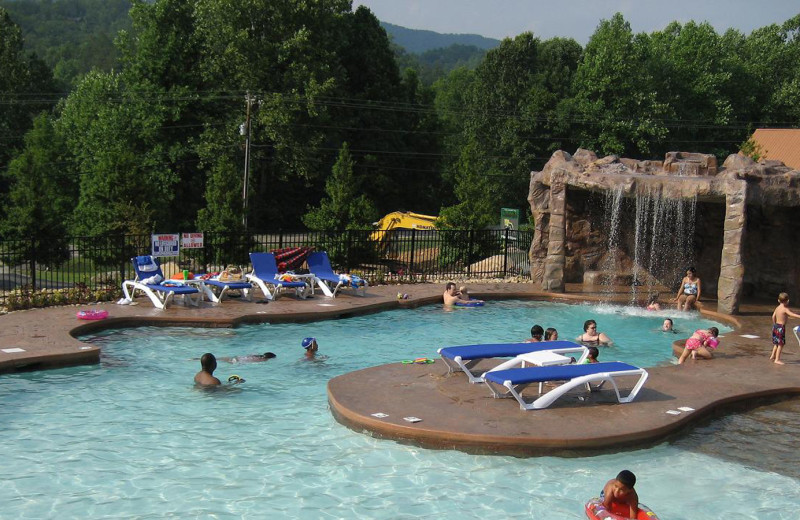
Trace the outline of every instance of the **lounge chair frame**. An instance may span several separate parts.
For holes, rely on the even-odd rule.
[[[323,251],[319,251],[310,253],[307,262],[309,269],[314,275],[314,282],[325,295],[334,299],[340,290],[345,288],[352,289],[355,295],[365,296],[368,286],[367,280],[363,280],[363,285],[359,286],[354,286],[345,284],[338,274],[333,271],[327,252]]]
[[[199,302],[202,297],[198,288],[182,285],[170,286],[166,286],[161,283],[157,284],[144,284],[140,280],[148,278],[142,275],[137,264],[136,257],[131,259],[136,276],[134,280],[125,280],[122,284],[122,288],[125,299],[132,301],[135,298],[137,290],[143,292],[151,301],[156,308],[162,309],[166,309],[173,300],[176,294],[182,296],[184,303],[195,306],[199,306]],[[158,266],[157,270],[147,273],[152,276],[157,274],[161,277],[163,282],[164,276],[160,264],[155,257],[151,257],[153,262]]]
[[[250,253],[250,257],[253,271],[245,276],[249,282],[256,284],[262,292],[265,298],[269,300],[276,300],[286,289],[293,289],[298,299],[305,299],[313,294],[313,287],[307,283],[300,281],[282,281],[277,279],[279,275],[277,268],[277,263],[273,253]]]
[[[253,286],[250,282],[242,281],[223,281],[212,279],[204,280],[204,294],[212,303],[221,303],[229,290],[241,290],[246,301],[252,301],[252,292]],[[219,293],[215,292],[213,288],[218,289]]]
[[[647,370],[623,363],[603,363],[549,367],[529,367],[498,371],[485,378],[484,382],[489,388],[495,398],[512,396],[517,400],[522,410],[544,409],[573,389],[586,385],[586,389],[591,389],[591,383],[603,384],[608,381],[613,387],[619,403],[628,403],[634,400],[648,378]],[[565,382],[529,403],[521,396],[522,392],[529,384],[547,382],[548,381],[565,381]],[[638,376],[639,378],[627,396],[621,396],[616,379],[624,376]],[[570,377],[569,372],[580,372],[593,369],[593,372]],[[503,379],[506,375],[510,379]]]
[[[483,375],[476,375],[472,369],[482,360],[494,358],[514,358],[491,370],[505,369],[522,364],[522,360],[516,356],[533,352],[548,351],[558,354],[575,354],[579,355],[577,362],[582,363],[588,355],[588,350],[585,346],[569,341],[557,341],[513,343],[505,344],[485,344],[445,347],[437,350],[448,369],[448,374],[460,371],[466,374],[470,383],[476,384],[484,381]]]

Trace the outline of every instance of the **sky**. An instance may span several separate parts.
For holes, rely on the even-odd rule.
[[[423,29],[443,33],[477,34],[496,39],[515,36],[529,30],[542,39],[557,37],[571,37],[583,45],[587,42],[601,20],[611,18],[615,12],[621,12],[635,33],[662,30],[669,22],[708,21],[720,34],[732,27],[746,34],[757,28],[775,23],[780,24],[800,13],[800,1],[796,0],[353,0],[353,9],[362,4],[367,7],[382,21],[412,29]]]

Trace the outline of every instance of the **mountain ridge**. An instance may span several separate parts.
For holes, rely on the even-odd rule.
[[[430,50],[445,48],[455,44],[477,47],[482,50],[488,50],[498,46],[501,41],[475,34],[444,34],[429,30],[411,29],[381,21],[381,25],[395,44],[403,48],[410,53],[420,54]]]

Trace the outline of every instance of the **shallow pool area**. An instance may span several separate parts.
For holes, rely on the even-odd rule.
[[[488,516],[542,518],[584,518],[583,503],[622,467],[637,473],[640,498],[663,518],[794,518],[800,487],[794,432],[800,425],[800,401],[789,401],[702,423],[674,441],[630,452],[578,458],[480,456],[454,451],[428,450],[362,435],[339,425],[329,414],[324,385],[332,377],[361,368],[423,356],[435,357],[436,348],[447,345],[524,340],[533,323],[558,328],[561,340],[577,337],[584,319],[594,318],[616,344],[601,351],[601,359],[620,359],[644,366],[670,363],[673,336],[656,331],[664,317],[626,308],[522,301],[496,301],[481,309],[459,309],[449,313],[435,306],[315,323],[247,326],[234,329],[172,328],[145,327],[109,331],[85,338],[104,349],[100,365],[4,375],[0,380],[0,431],[5,441],[0,448],[6,476],[0,494],[4,515],[17,518],[70,517],[206,517],[229,518],[272,516],[291,518],[480,518]],[[278,357],[265,363],[235,365],[221,362],[217,374],[222,380],[235,373],[248,381],[228,391],[196,390],[191,383],[201,353],[212,352],[219,357],[273,351]],[[688,331],[714,323],[692,314],[675,317],[677,329]],[[305,361],[299,340],[314,335],[320,343],[320,359]]]

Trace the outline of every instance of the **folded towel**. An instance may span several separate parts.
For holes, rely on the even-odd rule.
[[[141,284],[142,283],[146,285],[152,285],[159,284],[163,279],[163,278],[160,274],[156,274],[152,276],[141,280]]]

